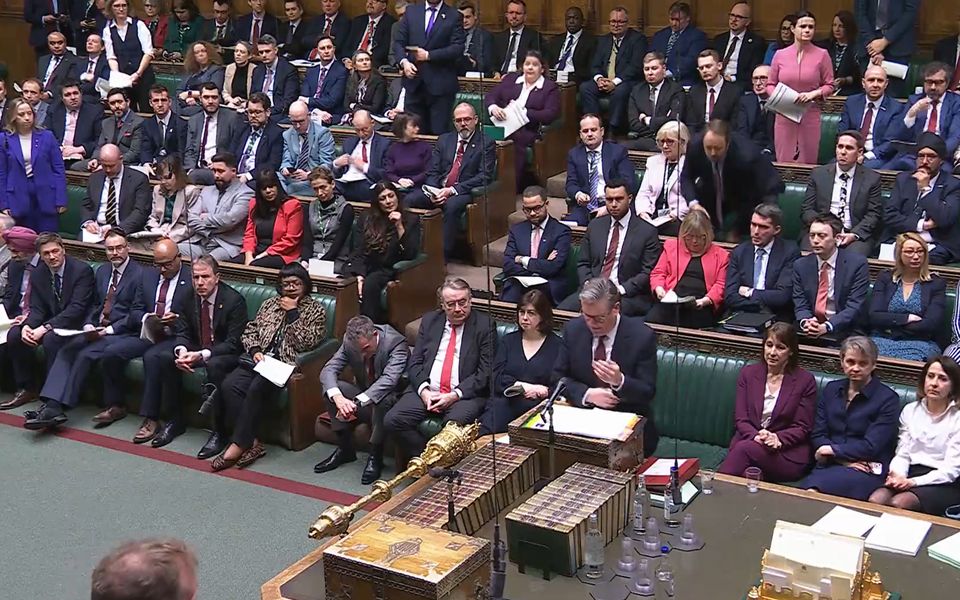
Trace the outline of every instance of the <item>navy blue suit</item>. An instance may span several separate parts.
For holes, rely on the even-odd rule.
[[[282,137],[282,130],[278,125],[268,122],[263,128],[260,141],[257,146],[254,160],[255,166],[252,172],[254,176],[260,169],[268,169],[272,171],[278,171],[281,164],[284,145]],[[241,129],[234,152],[239,162],[252,132],[250,125],[246,125]],[[242,173],[243,165],[238,163],[238,173]]]
[[[582,143],[576,145],[568,152],[566,178],[566,191],[569,209],[569,213],[565,219],[576,222],[580,225],[587,225],[589,218],[589,213],[587,207],[578,205],[575,199],[578,192],[590,193],[590,179],[589,164],[586,147]],[[636,195],[640,185],[633,165],[629,158],[627,149],[617,143],[605,141],[600,148],[601,154],[601,167],[604,181],[615,179],[621,179],[628,182],[630,194]],[[602,197],[604,190],[599,188],[598,192]]]
[[[366,179],[353,182],[336,182],[336,188],[348,201],[369,201],[373,198],[370,186],[381,181],[384,177],[383,166],[384,156],[391,143],[388,139],[381,135],[374,134],[368,142],[367,153],[369,167],[366,174]],[[355,136],[351,136],[342,142],[342,154],[351,155],[361,140]],[[347,171],[349,167],[334,167],[334,175],[339,178]]]
[[[391,31],[396,19],[388,13],[384,12],[375,26],[372,37],[367,48],[372,55],[373,65],[375,69],[387,64],[389,55]],[[349,39],[339,40],[337,44],[338,56],[349,58],[358,50],[365,36],[370,24],[370,17],[366,14],[355,17],[351,22]]]
[[[656,334],[642,319],[621,315],[610,353],[610,359],[618,364],[624,376],[623,384],[619,390],[613,390],[621,402],[612,410],[623,412],[632,412],[645,417],[643,436],[644,457],[655,454],[659,436],[654,420],[652,405],[656,391],[657,369],[657,349]],[[584,396],[589,388],[610,387],[598,379],[592,367],[592,352],[593,336],[582,317],[576,317],[564,326],[560,352],[553,374],[553,381],[557,382],[560,378],[567,377],[566,398],[579,407],[585,407]]]
[[[28,37],[28,43],[34,48],[42,51],[37,54],[48,54],[47,41],[47,35],[51,32],[57,30],[56,23],[47,24],[43,23],[43,16],[53,14],[52,5],[49,0],[31,0],[23,2],[23,18],[30,26]],[[71,0],[58,0],[58,6],[56,14],[71,16]],[[73,38],[69,22],[59,24],[59,30],[65,35],[68,45]]]
[[[139,328],[130,328],[129,317],[131,312],[142,309],[142,268],[135,260],[129,260],[117,284],[109,315],[104,313],[106,300],[109,290],[114,267],[110,262],[100,265],[95,274],[94,301],[84,325],[112,327],[113,333],[92,341],[83,336],[73,337],[62,347],[50,369],[40,394],[41,398],[57,401],[68,407],[74,407],[78,404],[84,384],[93,364],[99,360],[112,339],[133,335],[139,336]]]
[[[286,59],[278,57],[273,82],[273,92],[270,98],[272,104],[271,109],[272,119],[279,120],[285,118],[291,105],[299,96],[300,83],[297,71]],[[261,63],[256,66],[253,73],[251,83],[251,93],[263,91],[263,87],[266,74],[266,66]]]
[[[828,319],[833,331],[832,336],[839,339],[854,335],[862,330],[870,281],[867,259],[858,254],[839,247],[834,278],[834,300],[836,313]],[[819,281],[817,255],[811,254],[796,260],[794,264],[793,295],[796,321],[813,318]]]
[[[493,34],[484,28],[476,25],[473,34],[469,39],[469,45],[467,45],[468,32],[465,32],[465,53],[472,57],[476,64],[472,64],[466,56],[462,56],[459,60],[458,75],[463,75],[468,71],[479,71],[490,77],[497,67],[495,63]]]
[[[743,94],[740,99],[740,105],[735,123],[736,131],[746,138],[750,138],[763,154],[771,158],[775,156],[774,137],[774,129],[775,113],[764,110],[761,106],[760,99],[754,92],[750,91]]]
[[[666,27],[658,31],[651,40],[650,49],[666,56],[667,60],[667,69],[672,75],[674,79],[683,85],[692,86],[700,80],[697,68],[697,55],[708,46],[708,40],[705,32],[689,24],[679,35],[670,53],[666,53],[672,31],[670,27]]]
[[[91,157],[96,149],[101,132],[101,126],[104,114],[101,105],[82,104],[78,112],[72,146],[82,146],[85,151],[85,157]],[[57,141],[62,145],[65,132],[67,111],[62,102],[51,107],[47,114],[45,128],[52,132]]]
[[[8,263],[7,272],[7,283],[2,296],[2,303],[7,315],[11,319],[20,315],[22,311],[20,307],[22,300],[21,288],[24,280],[24,276],[27,272],[26,267],[26,263],[16,260],[12,260]]]
[[[351,20],[341,9],[336,15],[330,26],[329,35],[333,38],[336,48],[336,57],[340,59],[351,56],[346,50],[346,45],[351,32]],[[315,18],[312,26],[316,39],[323,35],[325,31],[329,17],[325,14],[321,14]]]
[[[930,263],[935,264],[946,264],[960,259],[960,180],[950,176],[944,170],[940,172],[932,190],[923,197],[918,199],[919,192],[916,180],[912,176],[912,172],[904,172],[897,175],[893,192],[885,201],[883,219],[889,239],[908,231],[916,231],[920,218],[928,218],[933,220],[938,226],[928,231],[937,247],[930,251]]]
[[[710,120],[719,119],[727,122],[733,127],[742,119],[739,115],[741,104],[740,100],[743,94],[743,90],[739,84],[723,81],[719,94],[715,99],[715,106],[710,116]],[[687,94],[684,112],[684,121],[689,128],[692,135],[702,133],[706,126],[706,116],[708,91],[705,83],[701,81],[692,87]]]
[[[238,40],[251,41],[252,37],[253,19],[253,12],[240,16],[235,19],[236,29],[236,35]],[[279,21],[275,16],[265,11],[262,19],[259,33],[260,37],[269,34],[278,40],[278,43],[282,41],[279,37]]]
[[[69,71],[68,78],[79,82],[82,96],[85,104],[92,104],[99,110],[102,118],[103,110],[100,93],[95,87],[97,80],[101,78],[109,81],[110,70],[108,60],[105,52],[101,52],[96,60],[92,74],[93,78],[89,81],[81,81],[80,77],[86,72],[89,66],[89,56],[83,58],[79,57],[74,60]]]
[[[867,59],[866,45],[875,39],[886,38],[890,43],[883,53],[885,59],[908,65],[911,57],[917,49],[915,27],[921,0],[887,0],[887,20],[884,27],[878,29],[877,16],[878,2],[874,0],[855,0],[853,9],[860,39],[857,45],[858,57],[863,64]]]
[[[155,115],[145,118],[141,128],[141,144],[140,163],[149,163],[158,162],[168,155],[180,154],[186,139],[187,122],[171,113],[167,122],[162,142],[161,137],[160,125]]]
[[[565,272],[565,265],[571,242],[570,228],[555,219],[549,218],[542,224],[543,230],[538,248],[538,258],[530,258],[526,267],[514,261],[517,256],[531,257],[531,247],[532,225],[526,221],[514,224],[509,230],[507,243],[503,258],[503,274],[508,278],[504,282],[500,300],[507,302],[517,302],[528,289],[508,277],[519,276],[539,276],[548,280],[547,291],[555,306],[567,296],[567,280]],[[554,251],[558,254],[550,260],[550,254]]]
[[[793,320],[793,264],[800,256],[800,250],[795,242],[776,237],[767,260],[763,290],[755,289],[755,270],[756,248],[752,242],[748,240],[740,244],[730,253],[725,284],[723,305],[731,312],[743,311],[748,312],[771,312],[780,319],[788,322]],[[749,298],[740,295],[739,289],[742,285],[754,290]]]
[[[621,40],[615,66],[616,78],[623,80],[608,94],[600,91],[594,78],[595,76],[608,77],[608,65],[614,46],[613,36],[609,34],[599,37],[591,69],[591,77],[580,84],[581,104],[584,113],[601,114],[599,100],[601,95],[610,97],[609,123],[611,127],[622,128],[627,126],[626,109],[633,86],[642,79],[642,60],[647,48],[647,41],[644,35],[632,29],[628,29]]]
[[[895,340],[915,340],[930,341],[939,344],[949,339],[949,333],[943,326],[946,283],[940,276],[932,275],[930,281],[917,281],[915,285],[920,286],[921,298],[921,308],[916,314],[921,320],[913,322],[908,322],[909,313],[889,312],[889,303],[898,289],[898,285],[892,281],[892,271],[886,270],[878,274],[872,288],[869,310],[869,318],[872,335],[879,336]]]
[[[317,87],[321,70],[320,66],[311,67],[306,73],[300,89],[300,95],[308,98],[308,105],[310,109],[319,109],[331,113],[332,117],[331,125],[339,123],[342,113],[347,80],[350,73],[339,60],[333,60],[329,66],[319,96],[317,96]]]
[[[960,94],[948,93],[942,97],[938,106],[939,120],[938,134],[946,143],[949,159],[943,163],[948,173],[952,172],[952,160],[960,144]],[[895,131],[894,139],[916,142],[925,130],[930,112],[930,108],[918,112],[913,127],[908,128],[901,117],[897,122],[899,126]],[[913,171],[916,166],[916,158],[915,153],[901,154],[888,163],[885,168],[893,170]],[[922,98],[925,94],[915,94],[910,96],[904,108],[903,117],[905,117],[910,107]],[[948,73],[947,78],[951,77],[952,73]]]
[[[450,131],[453,105],[458,88],[458,64],[463,55],[465,38],[462,16],[457,9],[441,2],[437,5],[438,11],[428,36],[425,29],[428,6],[425,2],[409,5],[404,16],[399,23],[394,42],[393,51],[399,62],[405,57],[416,66],[418,72],[413,79],[404,78],[404,88],[406,92],[406,111],[420,115],[425,132],[437,135]],[[429,51],[429,61],[417,62],[411,53],[406,52],[408,46],[416,46]]]
[[[876,158],[865,158],[863,165],[873,169],[882,169],[887,168],[887,163],[896,156],[896,150],[890,142],[894,140],[903,127],[902,119],[907,108],[904,104],[895,100],[889,95],[884,95],[878,107],[874,106],[874,114],[872,124],[873,146],[872,151]],[[837,131],[860,130],[862,126],[868,100],[865,94],[861,93],[847,97],[838,126]]]

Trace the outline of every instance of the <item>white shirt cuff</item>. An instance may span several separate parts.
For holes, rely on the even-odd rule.
[[[429,382],[424,382],[418,387],[417,391],[418,395],[422,394],[423,391],[429,387]]]
[[[330,388],[326,393],[328,397],[328,398],[333,399],[333,397],[339,395],[343,395],[341,391],[338,387],[333,387],[335,388]]]
[[[180,352],[186,351],[186,346],[182,345],[179,345],[174,348],[174,353],[175,357],[180,357],[178,356],[182,353]]]
[[[462,399],[463,395],[460,389],[458,388],[454,388],[456,389],[452,390],[458,397],[460,399]]]
[[[621,84],[623,80],[620,77],[616,77],[612,80],[615,86],[616,86]]]
[[[922,232],[924,231],[923,227],[925,219],[920,219],[917,224],[917,228],[916,231],[918,232]]]
[[[531,257],[521,257],[521,264],[525,270],[526,268],[527,270],[530,258]]]
[[[114,329],[112,325],[106,327],[105,332],[108,335],[113,335],[114,333]]]
[[[595,82],[599,80],[599,79],[604,76],[600,74],[596,74],[595,76],[594,74],[593,81]]]
[[[618,291],[619,291],[621,295],[625,295],[625,289],[623,285],[617,284]]]
[[[202,349],[200,352],[202,358],[204,362],[208,362],[212,354],[211,350],[206,349]]]
[[[910,117],[906,115],[905,114],[903,121],[905,125],[907,128],[911,128],[915,125],[916,121],[916,117]]]
[[[372,399],[364,393],[362,393],[358,395],[355,400],[361,406],[365,406],[372,402]]]
[[[872,151],[867,151],[864,156],[868,160],[872,160],[876,159],[876,154]]]

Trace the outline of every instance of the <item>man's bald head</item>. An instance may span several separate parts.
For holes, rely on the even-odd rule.
[[[106,144],[100,148],[98,161],[107,175],[111,177],[117,176],[120,172],[122,168],[122,153],[118,146],[113,144]]]
[[[309,128],[309,108],[307,104],[299,100],[292,103],[288,111],[289,118],[293,127],[298,133],[302,134],[307,132]]]
[[[162,276],[167,279],[174,277],[180,270],[181,266],[181,255],[178,247],[176,243],[168,238],[162,238],[155,243],[153,250],[153,258],[155,266],[160,270]]]
[[[869,101],[877,101],[884,95],[888,85],[888,77],[884,69],[878,65],[870,65],[865,71],[862,80],[862,86]]]
[[[356,133],[359,138],[363,140],[369,140],[374,132],[373,121],[369,112],[361,109],[354,112],[352,122]]]

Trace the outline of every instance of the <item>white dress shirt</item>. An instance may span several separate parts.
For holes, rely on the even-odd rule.
[[[604,253],[608,248],[614,232],[615,223],[619,222],[621,226],[618,243],[609,280],[614,283],[618,288],[621,294],[625,294],[625,289],[620,284],[618,276],[619,265],[622,251],[630,221],[632,211],[628,210],[624,216],[618,221],[611,219],[610,229],[604,247]]]
[[[111,179],[108,175],[104,180],[103,186],[97,218],[97,224],[102,225],[107,225],[106,213],[109,193],[110,181]],[[117,176],[113,178],[115,193],[117,201],[117,219],[120,220],[119,211],[120,196],[121,190],[121,186],[124,170],[124,168],[121,164],[121,169]]]
[[[142,323],[155,310],[158,302],[163,301],[166,312],[172,312],[170,309],[179,281],[179,273],[170,278],[165,297],[160,296],[165,278],[160,274],[157,287],[153,303],[146,306],[147,312],[142,319]]]
[[[521,27],[515,30],[509,30],[509,34],[507,37],[507,49],[510,50],[510,40],[514,33],[516,35],[516,43],[509,56],[507,64],[511,67],[511,71],[515,67],[517,59],[517,54],[524,29],[524,26]],[[499,67],[503,65],[502,64],[497,66]]]
[[[719,98],[724,81],[721,76],[718,82],[713,86],[706,84],[705,102],[704,106],[705,122],[708,122],[713,118],[710,110],[710,90],[714,89],[714,103],[719,102]]]
[[[110,275],[105,292],[104,297],[105,298],[112,283],[113,271],[117,271],[117,284],[119,287],[119,282],[121,281],[126,268],[130,261],[129,257],[119,266],[114,268]],[[116,332],[111,324],[105,328],[104,332],[108,335],[112,335]],[[101,317],[104,315],[101,311]]]
[[[854,181],[855,167],[851,167],[848,171],[844,171],[837,165],[830,206],[830,212],[838,217],[843,213],[842,221],[844,230],[849,232],[852,227],[851,214],[853,182]],[[845,204],[841,204],[841,191],[844,186],[841,175],[845,173],[849,178],[845,185],[847,191]]]
[[[724,68],[723,75],[729,76],[732,81],[736,81],[736,75],[739,61],[739,57],[742,49],[746,31],[736,34],[730,30],[730,37],[726,48],[721,56],[721,60],[725,57],[734,39],[737,40],[735,48]]]
[[[217,153],[217,131],[219,110],[212,115],[206,114],[210,123],[202,123],[200,132],[201,140],[203,137],[203,128],[208,126],[207,138],[206,136],[205,145],[200,156],[201,162],[209,165],[212,161],[213,156]]]
[[[828,319],[836,314],[835,282],[836,265],[839,251],[837,248],[831,256],[824,262],[818,255],[817,260],[817,280],[819,283],[819,275],[824,263],[829,264],[828,275],[828,291],[826,309],[826,315]]]
[[[428,388],[433,391],[439,391],[443,366],[453,329],[450,321],[445,321],[444,328],[436,356],[431,367],[429,381],[422,383],[418,390],[418,394]],[[461,352],[463,345],[463,335],[466,324],[457,325],[457,336],[454,351],[450,382],[451,390],[456,392],[459,397],[463,395],[457,388],[459,384],[459,367]]]
[[[955,482],[960,474],[960,410],[955,401],[951,401],[945,411],[936,415],[929,412],[925,399],[907,404],[902,410],[900,417],[900,434],[895,456],[889,466],[890,472],[907,477],[910,465],[921,465],[935,469],[927,474],[910,479],[917,486],[948,484]]]
[[[569,40],[570,44],[568,55],[566,60],[563,64],[559,65],[558,71],[563,72],[572,72],[576,69],[573,60],[576,49],[582,34],[584,30],[581,30],[572,34],[568,32],[560,49],[561,54],[558,58],[558,61],[561,57]]]
[[[944,99],[942,97],[937,104],[936,124],[935,131],[937,135],[941,135],[941,126],[942,120]],[[904,113],[903,123],[908,128],[913,128],[916,123],[917,115],[909,116],[909,110]],[[923,124],[924,122],[923,130],[927,131],[929,127],[929,124],[933,116],[932,104],[926,109]],[[948,79],[950,78],[952,74],[948,74]]]
[[[934,245],[931,233],[923,228],[924,223],[927,218],[925,210],[923,214],[917,223],[916,231],[932,248]],[[920,189],[918,199],[921,199],[927,195],[936,188],[936,184],[940,173],[932,177],[927,187]]]
[[[877,157],[872,153],[875,146],[874,139],[874,132],[884,98],[882,95],[879,99],[875,100],[865,99],[864,111],[860,126],[863,127],[863,118],[865,118],[870,104],[873,104],[874,109],[871,126],[867,133],[864,145],[865,155],[865,159],[872,160]]]
[[[77,121],[79,117],[79,109],[76,110],[66,109],[65,114],[64,135],[62,144],[65,146],[74,146],[74,141]]]
[[[542,74],[534,83],[528,85],[525,81],[524,75],[520,74],[517,78],[516,83],[521,86],[521,90],[520,94],[516,100],[517,105],[525,107],[529,96],[533,89],[543,89],[545,79]]]
[[[605,344],[606,360],[611,360],[612,348],[614,344],[619,326],[620,319],[620,315],[617,315],[616,322],[610,332],[604,335],[606,336]],[[599,336],[593,336],[591,346],[591,357],[595,354],[599,341]]]
[[[128,18],[126,24],[121,28],[117,26],[115,21],[110,21],[102,33],[105,50],[108,60],[117,60],[111,33],[111,28],[115,28],[121,40],[126,41],[132,19]],[[151,33],[142,20],[136,19],[136,34],[142,50],[144,54],[152,54],[154,50]]]
[[[351,153],[351,157],[355,159],[362,160],[363,158],[363,145],[366,144],[367,160],[362,169],[359,169],[352,161],[348,170],[344,175],[349,174],[353,175],[358,174],[365,176],[369,168],[369,162],[372,157],[372,150],[373,134],[367,141],[359,139],[354,149]]]
[[[546,226],[550,218],[549,213],[546,218],[538,225],[531,224],[531,245],[536,236],[538,230],[540,234],[540,240],[542,241]],[[532,257],[528,255],[521,255],[521,264],[524,269],[528,269],[528,264]],[[532,249],[527,249],[528,254]],[[537,258],[543,258],[539,254]],[[522,249],[518,249],[520,252]]]
[[[211,340],[214,336],[213,327],[217,293],[218,289],[215,287],[212,293],[206,299],[209,303],[209,321],[211,328]],[[209,349],[203,348],[199,351],[203,362],[208,362],[213,352]],[[187,350],[187,346],[179,345],[173,349],[175,357],[179,357],[182,352]],[[204,301],[198,294],[197,298],[200,304],[201,310]],[[197,341],[202,344],[202,339]]]

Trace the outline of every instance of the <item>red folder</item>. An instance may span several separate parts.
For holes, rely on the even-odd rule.
[[[652,469],[659,461],[667,461],[671,467],[673,463],[673,458],[667,459],[665,458],[649,457],[637,468],[637,474],[643,474],[645,478],[645,483],[648,488],[666,488],[669,482],[669,474],[662,474],[664,463],[661,462],[660,468]],[[681,485],[692,478],[698,473],[700,468],[699,459],[695,458],[678,458],[679,481]],[[646,473],[647,470],[656,471],[657,474],[650,473]]]

